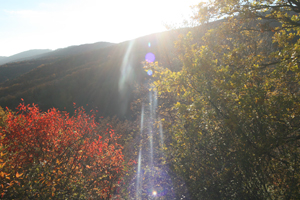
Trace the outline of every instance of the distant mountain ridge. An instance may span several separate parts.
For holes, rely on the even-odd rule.
[[[10,57],[5,57],[0,57],[0,83],[13,79],[21,75],[26,73],[35,68],[43,64],[56,61],[57,59],[82,54],[97,50],[114,45],[113,43],[105,42],[98,42],[91,44],[85,44],[76,46],[72,46],[51,51],[46,51],[42,53],[43,51],[30,50],[25,52],[20,53]],[[26,57],[18,58],[17,55],[29,55]],[[6,63],[7,58],[9,58],[10,61]],[[5,64],[1,64],[1,62]]]
[[[40,58],[53,57],[59,57],[72,56],[74,55],[88,53],[88,52],[98,50],[109,46],[114,45],[114,43],[106,42],[96,42],[98,43],[86,44],[70,46],[65,48],[61,48],[51,52],[39,55],[32,57],[32,59]]]
[[[99,111],[97,115],[102,116],[117,116],[126,120],[132,116],[130,105],[136,94],[133,92],[136,85],[144,84],[153,78],[147,74],[143,68],[146,54],[152,53],[160,65],[175,70],[180,69],[181,63],[174,47],[174,43],[180,34],[185,35],[192,28],[184,28],[175,30],[152,34],[116,44],[105,42],[101,42],[68,47],[35,56],[29,57],[24,61],[10,63],[0,66],[0,106],[4,108],[7,107],[14,110],[21,101],[21,97],[27,103],[37,103],[42,110],[46,110],[54,107],[72,113],[74,110],[73,103],[79,106],[84,106],[87,110],[96,109]],[[208,29],[218,26],[218,22],[200,26],[201,31],[199,35],[204,35]]]
[[[0,63],[3,59],[4,60],[8,57],[0,56],[0,57]]]
[[[70,56],[78,54],[88,53],[90,51],[98,50],[109,46],[114,45],[114,43],[106,42],[99,42],[95,43],[89,44],[76,45],[58,49],[53,51],[49,49],[38,49],[25,51],[8,57],[2,56],[0,56],[0,65],[2,65],[13,62],[18,62],[28,60],[43,58],[48,58],[61,57]]]
[[[46,53],[53,51],[49,49],[32,49],[34,50],[30,50],[19,53],[8,57],[4,57],[2,55],[0,58],[0,65],[4,65],[2,64],[13,62],[25,60],[29,57],[35,56]]]
[[[88,109],[95,109],[99,110],[99,115],[104,116],[116,116],[126,118],[130,116],[130,104],[133,99],[133,95],[134,83],[143,83],[143,78],[147,75],[143,68],[142,62],[145,60],[145,55],[150,52],[154,54],[157,60],[169,67],[175,66],[172,55],[174,44],[178,34],[173,31],[148,35],[137,39],[116,44],[101,42],[87,45],[73,46],[66,48],[39,55],[21,62],[15,62],[0,66],[0,106],[14,109],[20,102],[22,97],[26,103],[37,103],[42,110],[46,110],[53,107],[72,112],[73,108],[73,102]]]

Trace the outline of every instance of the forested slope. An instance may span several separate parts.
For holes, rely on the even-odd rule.
[[[122,116],[129,115],[129,104],[132,100],[132,92],[135,82],[141,82],[145,74],[142,63],[145,59],[145,55],[150,52],[155,55],[156,60],[167,66],[173,66],[173,62],[174,42],[177,38],[177,32],[166,32],[164,33],[154,34],[133,40],[114,45],[109,45],[105,48],[87,52],[83,50],[82,53],[74,50],[70,53],[66,53],[59,57],[51,56],[17,63],[13,63],[8,66],[2,66],[0,70],[6,70],[10,79],[0,84],[0,105],[3,107],[15,108],[23,97],[26,103],[37,103],[44,110],[54,107],[71,111],[74,102],[81,106],[89,105],[89,108],[97,108],[102,115],[109,116],[117,115]],[[72,54],[76,51],[76,55]],[[3,77],[3,80],[8,77]]]

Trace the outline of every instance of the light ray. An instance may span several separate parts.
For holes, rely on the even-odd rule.
[[[161,144],[162,148],[163,150],[164,148],[164,143],[163,134],[163,130],[161,122],[161,120],[159,117],[159,125],[160,139]]]
[[[142,151],[142,147],[140,147],[138,159],[138,165],[137,176],[136,195],[136,199],[140,199],[140,193],[142,185],[141,180],[142,180],[141,175],[141,167]]]
[[[153,110],[153,102],[152,91],[149,91],[149,102],[150,100],[149,107],[150,112],[149,129],[149,134],[150,150],[150,161],[151,177],[150,184],[151,192],[153,189],[154,183],[153,176],[154,178],[154,173],[153,156],[153,127],[152,129],[153,123],[153,114],[152,116]]]
[[[130,80],[129,77],[131,75],[132,67],[129,61],[131,51],[135,40],[131,40],[129,44],[126,51],[125,55],[124,55],[121,67],[121,76],[119,82],[119,91],[123,91],[124,90],[124,86],[126,82],[126,81]]]
[[[153,100],[154,104],[153,102],[153,116],[155,120],[156,118],[156,114],[157,102],[158,104],[157,99],[157,91],[154,91],[154,95]]]
[[[140,199],[140,192],[142,189],[142,185],[141,181],[142,181],[141,173],[142,151],[142,135],[143,131],[144,117],[144,104],[142,104],[141,118],[141,122],[140,137],[140,143],[138,159],[138,164],[137,177],[136,194],[136,199]]]

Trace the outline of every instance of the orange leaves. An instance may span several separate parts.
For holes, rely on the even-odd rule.
[[[4,178],[9,175],[10,174],[8,174],[4,172],[0,172],[0,177],[3,178]]]
[[[18,178],[22,176],[23,174],[24,173],[19,174],[17,171],[16,176],[16,178]]]

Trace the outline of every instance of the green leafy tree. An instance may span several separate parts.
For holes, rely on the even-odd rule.
[[[300,35],[298,21],[298,14],[300,7],[299,1],[241,1],[235,0],[229,1],[214,0],[207,4],[199,4],[194,19],[199,24],[211,23],[204,36],[199,33],[202,27],[196,27],[188,34],[180,37],[176,44],[182,64],[182,69],[177,71],[161,67],[157,63],[146,66],[153,69],[156,80],[154,84],[161,102],[159,110],[165,132],[169,141],[166,161],[175,174],[183,178],[188,189],[186,196],[192,199],[297,199],[300,194],[299,154],[300,102],[299,79],[300,71],[298,65]],[[177,184],[178,197],[181,197],[180,184]]]

